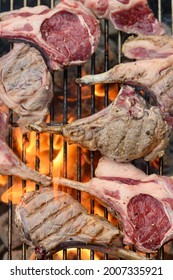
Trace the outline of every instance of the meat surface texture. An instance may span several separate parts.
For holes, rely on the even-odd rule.
[[[163,119],[158,107],[154,106],[148,108],[144,99],[144,98],[135,92],[134,88],[127,86],[123,86],[120,91],[118,96],[113,103],[103,110],[91,116],[74,121],[69,124],[61,126],[46,126],[44,123],[42,126],[36,125],[30,125],[30,129],[40,132],[48,132],[63,135],[63,137],[71,143],[75,143],[92,151],[99,150],[101,154],[111,159],[113,159],[119,162],[128,162],[134,159],[143,157],[147,160],[151,160],[163,155],[169,141],[170,127]]]
[[[80,78],[76,79],[76,83],[83,85],[88,85],[102,83],[114,83],[127,84],[141,87],[148,92],[155,98],[165,120],[173,126],[173,118],[172,120],[173,112],[173,100],[172,96],[173,80],[173,55],[163,58],[158,58],[152,59],[140,60],[133,62],[121,63],[115,66],[106,72],[100,74],[92,75],[87,75]]]
[[[162,35],[165,33],[163,25],[156,19],[151,9],[149,8],[147,0],[79,0],[86,6],[94,12],[98,18],[103,18],[110,19],[115,29],[123,31],[129,33],[149,35]]]
[[[119,163],[103,157],[101,158],[95,171],[95,177],[86,183],[77,182],[63,178],[54,179],[56,183],[80,190],[88,193],[95,197],[111,211],[115,211],[123,226],[124,238],[123,242],[129,245],[133,245],[138,251],[151,253],[156,251],[165,243],[173,238],[173,178],[171,177],[158,176],[155,174],[147,175],[129,163]]]
[[[173,36],[166,36],[168,35],[160,36],[141,36],[143,35],[135,37],[136,36],[130,36],[124,43],[122,47],[122,51],[125,56],[131,59],[145,59],[160,58],[164,58],[173,55]]]
[[[16,216],[15,218],[16,224],[20,229],[21,237],[23,241],[30,245],[34,245],[38,252],[44,252],[45,255],[55,252],[58,245],[69,242],[72,246],[78,242],[87,246],[94,244],[104,246],[109,246],[112,248],[111,252],[118,256],[137,259],[141,257],[137,254],[123,249],[123,245],[122,241],[123,235],[120,231],[105,219],[95,215],[88,214],[85,208],[80,203],[67,193],[49,188],[45,188],[34,192],[26,193],[16,208]]]
[[[48,107],[53,97],[53,84],[51,75],[48,70],[46,65],[39,51],[29,45],[24,44],[20,43],[18,44],[16,43],[11,51],[7,54],[0,58],[0,100],[7,106],[15,112],[16,112],[19,117],[18,122],[23,131],[25,130],[25,126],[30,123],[40,123],[45,120],[46,115],[49,113]]]
[[[8,12],[0,13],[0,37],[2,38],[24,40],[35,44],[47,58],[49,67],[53,70],[59,70],[67,66],[81,64],[87,61],[96,49],[99,41],[100,33],[100,28],[99,23],[92,12],[79,2],[71,0],[66,3],[62,2],[52,9],[50,9],[46,6],[26,7]]]
[[[18,158],[5,142],[5,138],[7,129],[7,115],[4,113],[0,112],[0,128],[1,132],[0,139],[0,174],[3,175],[12,175],[17,176],[23,179],[30,180],[42,185],[47,186],[51,184],[51,180],[52,179],[47,176],[43,175],[36,171],[28,167]]]

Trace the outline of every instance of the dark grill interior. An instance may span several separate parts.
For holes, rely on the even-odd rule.
[[[126,61],[121,52],[121,46],[123,42],[129,35],[124,33],[115,31],[110,22],[102,19],[101,24],[102,35],[98,49],[92,57],[85,65],[76,67],[71,67],[61,72],[53,73],[54,85],[54,98],[50,108],[50,114],[47,119],[47,123],[54,125],[66,124],[71,119],[76,119],[93,114],[109,104],[113,101],[117,93],[117,89],[116,85],[105,85],[99,88],[95,86],[81,88],[74,83],[74,79],[85,74],[83,73],[92,74],[105,71],[112,67],[117,63]],[[61,176],[80,181],[86,180],[93,177],[95,168],[100,157],[99,152],[89,152],[84,149],[74,146],[72,152],[70,146],[62,139],[53,135],[46,135],[48,149],[45,153],[43,150],[44,136],[37,133],[33,133],[33,137],[28,133],[22,135],[17,126],[15,114],[10,110],[3,108],[10,116],[10,122],[11,126],[9,131],[8,142],[9,146],[21,157],[22,161],[32,167],[36,170],[44,173],[44,165],[47,175]],[[4,232],[0,236],[0,259],[24,259],[29,258],[33,250],[28,249],[24,244],[19,244],[16,240],[16,234],[13,223],[15,205],[11,201],[13,193],[7,198],[7,204],[0,202],[0,213],[2,222],[0,232]],[[171,145],[166,155],[159,162],[153,163],[147,163],[141,160],[135,161],[134,164],[149,174],[154,171],[158,174],[172,175],[173,162],[171,162],[172,150]],[[165,23],[167,29],[170,35],[173,29],[172,16],[171,12],[173,8],[171,0],[165,0],[159,1],[151,0],[148,1],[156,16],[160,20]],[[53,0],[36,1],[12,0],[1,0],[0,5],[0,12],[7,11],[20,8],[24,6],[46,5],[52,8],[55,4]],[[79,191],[72,193],[87,209],[91,213],[98,213],[110,219],[108,212],[95,201],[88,196],[84,196]],[[91,250],[86,256],[80,248],[73,250],[63,250],[62,259],[96,259],[108,259],[112,256],[101,254],[96,254]],[[157,258],[162,259],[173,259],[173,255],[172,242],[168,242],[159,252]],[[15,178],[9,176],[5,181],[1,186],[0,192],[1,196],[7,189],[11,189],[15,182]],[[7,41],[0,39],[0,57],[8,52],[11,46]],[[61,158],[61,163],[54,169],[54,160],[58,158],[61,147],[63,148]],[[32,144],[34,147],[34,155],[30,163],[31,157],[28,157],[28,147]],[[31,183],[22,180],[17,182],[23,189]],[[19,137],[21,140],[21,150],[15,145]],[[2,240],[8,236],[8,240],[4,241]],[[36,184],[35,189],[40,188]]]

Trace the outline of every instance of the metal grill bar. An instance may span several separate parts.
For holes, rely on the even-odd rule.
[[[45,1],[37,0],[33,1],[27,0],[20,1],[10,0],[5,3],[0,1],[0,12],[20,8],[23,6],[47,5],[51,8],[53,8],[55,4],[55,0]],[[62,90],[63,94],[63,122],[64,124],[68,122],[68,74],[70,70],[64,70]],[[9,198],[8,205],[8,259],[13,259],[12,252],[13,235],[12,222],[14,217],[12,216],[13,207],[10,196]],[[104,71],[108,71],[109,67],[109,21],[104,20],[103,28],[104,44]],[[50,133],[49,142],[50,146],[49,155],[49,172],[52,177],[53,170],[54,148],[54,135]],[[35,145],[36,149],[35,162],[35,169],[39,172],[40,166],[40,134],[36,133]],[[76,104],[77,110],[77,117],[79,120],[82,116],[82,92],[81,87],[77,86],[76,94],[77,98]],[[122,46],[123,36],[123,32],[117,32],[117,43],[118,54],[116,54],[118,63],[121,63],[123,59],[121,50]],[[68,177],[67,167],[68,149],[66,141],[63,141],[63,176]],[[82,181],[82,172],[81,161],[82,153],[81,148],[77,147],[77,180]],[[13,121],[13,112],[9,110],[11,128],[9,134],[8,143],[11,148],[13,148],[13,132],[17,125]],[[90,90],[91,92],[91,114],[95,113],[97,108],[96,107],[95,86],[91,86]],[[22,160],[25,164],[27,160],[26,148],[27,134],[22,134]],[[160,21],[164,20],[162,13],[162,11],[164,4],[164,0],[157,0],[157,16]],[[94,168],[96,161],[94,152],[90,152],[90,177],[94,177]],[[54,124],[58,125],[61,123],[54,123],[55,115],[54,101],[51,102],[50,109],[50,124],[54,125]],[[105,107],[109,105],[109,85],[104,85],[104,105]],[[91,59],[91,74],[95,74],[97,65],[96,54],[94,54]],[[159,162],[159,168],[158,172],[160,176],[164,174],[164,162],[162,157]],[[173,13],[173,0],[170,0],[171,26],[171,32],[173,32],[173,21],[172,17]],[[95,213],[95,204],[93,198],[90,201],[90,212]],[[82,67],[78,66],[76,69],[76,76],[81,78],[82,72]],[[22,259],[26,259],[26,247],[23,243],[21,252],[22,254]],[[8,176],[8,188],[11,188],[13,184],[13,176]],[[164,260],[164,245],[159,251],[159,258]],[[150,175],[150,164],[146,162],[146,173]],[[68,250],[63,250],[63,259],[67,259],[68,255]],[[81,249],[77,249],[77,259],[81,259]],[[90,251],[90,259],[93,260],[95,255],[95,251]],[[77,191],[77,198],[80,203],[81,201],[81,192]],[[22,179],[22,188],[25,189],[26,185],[26,181]],[[108,214],[107,209],[104,209],[104,216],[108,219]],[[108,259],[108,255],[106,253],[103,258]],[[150,0],[149,3],[153,4],[155,0]],[[39,185],[36,185],[36,189],[38,189]]]

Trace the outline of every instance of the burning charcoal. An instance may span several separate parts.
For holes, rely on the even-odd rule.
[[[26,7],[14,11],[6,12],[0,14],[0,37],[9,39],[24,40],[33,43],[41,50],[48,60],[49,67],[53,70],[59,70],[66,66],[80,64],[86,62],[91,56],[97,47],[100,35],[100,28],[99,23],[92,12],[79,2],[71,0],[66,3],[59,3],[54,9],[50,9],[46,6]]]
[[[144,36],[140,35],[142,36],[136,36],[138,37],[132,36],[128,37],[128,38],[123,45],[122,50],[123,54],[127,57],[131,59],[143,59],[160,58],[164,58],[173,55],[173,36],[166,36],[168,35],[160,36]]]
[[[151,9],[149,8],[147,0],[107,0],[103,1],[97,0],[79,0],[83,3],[95,13],[98,18],[103,18],[110,19],[115,29],[123,31],[129,33],[139,34],[152,35],[150,34],[157,35],[161,35],[165,33],[164,31],[163,24],[159,22],[155,17]]]
[[[51,182],[51,178],[41,174],[38,172],[28,167],[21,161],[19,159],[14,153],[8,146],[5,141],[5,137],[7,122],[7,115],[4,113],[0,112],[0,128],[1,132],[0,139],[0,174],[3,175],[13,175],[18,176],[23,179],[27,179],[35,182],[44,186],[48,186]]]
[[[62,135],[71,143],[75,143],[92,151],[99,150],[101,154],[111,159],[113,159],[119,162],[127,162],[139,158],[144,157],[145,160],[151,160],[162,156],[169,140],[170,128],[163,119],[158,107],[154,107],[148,108],[144,98],[137,94],[133,88],[129,86],[123,86],[120,91],[118,96],[113,103],[103,110],[91,116],[78,120],[66,125],[60,126],[45,126],[31,125],[30,128],[40,132],[48,132]]]
[[[141,60],[133,62],[123,63],[115,66],[108,71],[100,74],[92,75],[87,75],[80,78],[76,79],[76,83],[83,85],[91,85],[101,83],[116,83],[133,85],[141,88],[151,94],[157,101],[159,107],[164,118],[169,123],[173,125],[173,121],[172,117],[173,113],[173,100],[172,96],[173,82],[173,71],[172,67],[173,61],[173,55],[163,58],[156,58],[145,60]]]
[[[11,51],[7,54],[0,58],[1,65],[0,86],[0,98],[6,106],[13,110],[17,113],[19,117],[18,122],[23,131],[25,130],[25,125],[32,122],[39,123],[45,119],[45,116],[49,113],[48,108],[49,104],[52,99],[53,95],[53,85],[51,76],[41,55],[36,49],[27,45],[21,43],[19,44],[16,43]]]
[[[173,219],[173,177],[159,176],[155,174],[147,175],[142,171],[138,169],[129,163],[118,163],[106,158],[101,158],[95,171],[96,177],[85,183],[83,183],[63,178],[54,178],[54,183],[66,186],[89,193],[96,198],[113,213],[116,212],[119,220],[122,222],[123,228],[124,238],[123,242],[128,245],[133,245],[138,251],[151,253],[156,251],[165,243],[173,238],[173,227],[172,223]]]
[[[72,198],[72,196],[64,192],[45,188],[38,191],[26,193],[16,208],[16,214],[15,218],[16,224],[20,229],[22,240],[30,245],[34,245],[38,257],[43,258],[50,254],[67,246],[72,248],[73,246],[77,247],[80,246],[88,249],[92,248],[113,254],[118,257],[124,257],[128,259],[144,259],[144,257],[134,252],[123,249],[122,237],[123,238],[122,233],[105,219],[95,215],[88,214],[85,208],[76,200]]]

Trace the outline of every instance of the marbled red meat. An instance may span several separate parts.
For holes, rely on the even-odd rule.
[[[98,18],[105,18],[110,19],[116,29],[129,33],[139,34],[152,35],[162,35],[165,33],[164,29],[163,24],[158,21],[155,17],[151,9],[149,8],[147,0],[104,0],[106,1],[100,0],[81,0],[85,6],[89,8],[95,13]]]
[[[130,245],[134,245],[135,248],[143,252],[153,252],[160,248],[165,243],[173,238],[173,177],[168,178],[164,176],[158,176],[155,174],[147,175],[142,171],[138,169],[129,163],[119,163],[105,158],[101,158],[95,172],[96,177],[85,183],[77,182],[63,178],[54,178],[54,182],[80,190],[88,193],[95,197],[113,213],[116,212],[119,219],[122,223],[124,235],[124,243]]]
[[[131,59],[144,59],[161,58],[165,58],[169,56],[173,55],[173,36],[163,35],[165,36],[143,36],[141,35],[136,37],[134,36],[130,36],[124,43],[122,47],[122,51],[125,56]]]
[[[35,44],[42,52],[48,60],[49,67],[54,70],[59,70],[70,65],[82,64],[88,60],[96,49],[99,41],[100,33],[100,28],[99,23],[92,12],[81,4],[80,2],[72,1],[63,1],[54,8],[50,9],[46,6],[26,7],[8,12],[2,13],[0,15],[0,37],[2,38],[24,40]]]

